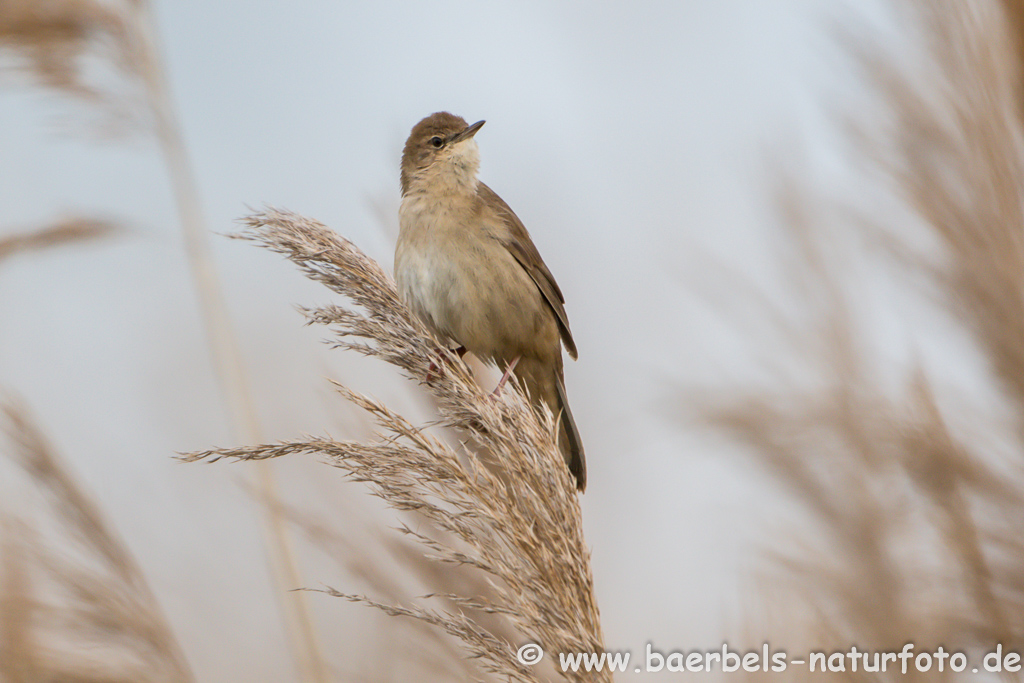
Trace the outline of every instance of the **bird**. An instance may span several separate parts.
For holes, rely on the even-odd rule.
[[[438,338],[470,352],[484,362],[504,369],[504,374],[495,391],[499,391],[512,372],[537,411],[545,404],[559,421],[558,446],[580,492],[586,491],[587,477],[584,447],[565,392],[562,347],[574,361],[578,355],[565,310],[564,296],[521,220],[492,189],[477,178],[480,160],[476,136],[485,120],[468,125],[465,119],[447,112],[437,112],[419,121],[412,129],[402,152],[400,221],[395,254],[395,279],[401,300]]]

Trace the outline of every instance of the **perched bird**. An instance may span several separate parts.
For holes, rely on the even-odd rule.
[[[468,126],[463,118],[439,111],[415,124],[404,148],[401,167],[400,231],[395,256],[395,275],[401,299],[441,338],[456,343],[488,363],[494,363],[505,370],[499,389],[512,370],[538,408],[543,401],[560,420],[559,447],[580,491],[586,487],[585,455],[580,436],[567,401],[563,375],[562,344],[574,360],[577,356],[560,289],[519,218],[493,190],[477,179],[479,156],[475,135],[484,124],[483,120]]]

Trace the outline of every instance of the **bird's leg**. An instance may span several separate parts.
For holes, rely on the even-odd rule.
[[[522,356],[516,356],[509,365],[493,391],[490,395],[490,398],[496,398],[500,393],[500,391],[507,381]]]
[[[429,366],[427,375],[425,381],[429,384],[433,379],[432,374],[436,372],[440,374],[438,365],[432,361]],[[457,354],[461,360],[467,352],[466,346],[460,346],[452,351]],[[442,350],[439,348],[435,350],[438,355],[444,358]]]

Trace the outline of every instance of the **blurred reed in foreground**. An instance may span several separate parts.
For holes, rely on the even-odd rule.
[[[47,681],[188,683],[193,675],[138,565],[104,518],[97,504],[84,492],[22,408],[9,401],[0,401],[0,454],[23,471],[34,495],[0,503],[0,681],[7,683],[36,683]],[[40,229],[16,233],[0,238],[0,262],[20,252],[80,242],[109,234],[119,226],[104,221],[71,217]]]
[[[127,682],[186,683],[194,678],[137,564],[89,497],[83,492],[26,414],[12,403],[0,404],[0,449],[10,454],[46,500],[44,520],[28,519],[24,509],[0,508],[0,680],[9,683],[36,683],[44,681],[107,683]]]
[[[967,335],[988,363],[987,383],[996,385],[1012,424],[936,384],[921,365],[909,370],[895,393],[878,380],[871,347],[864,339],[851,305],[865,288],[842,281],[844,256],[828,249],[836,234],[833,216],[809,199],[797,182],[784,191],[783,203],[802,266],[804,310],[818,313],[813,327],[796,325],[785,331],[814,378],[813,387],[751,392],[739,399],[727,399],[710,411],[720,429],[740,439],[799,505],[812,525],[798,543],[775,544],[774,562],[761,578],[770,623],[746,626],[747,635],[770,633],[775,642],[794,652],[897,651],[913,642],[915,653],[965,650],[971,657],[970,667],[981,667],[982,655],[1001,643],[1004,651],[1024,647],[1024,548],[1019,525],[1024,516],[1024,218],[1024,166],[1022,162],[1020,3],[920,2],[901,5],[902,18],[925,47],[927,66],[911,77],[868,48],[858,47],[858,58],[884,104],[891,139],[858,124],[858,142],[885,183],[911,212],[898,219],[859,208],[855,231],[883,235],[902,277],[937,295],[945,316]],[[897,663],[885,673],[866,672],[846,659],[841,677],[858,680],[949,680],[950,669],[901,674]],[[786,679],[820,679],[802,667],[790,667]],[[922,225],[933,251],[911,238]]]
[[[0,0],[0,69],[19,74],[44,87],[90,105],[76,114],[93,114],[84,129],[107,137],[131,131],[151,134],[160,146],[179,215],[181,232],[214,367],[236,438],[254,443],[261,435],[248,376],[243,368],[240,345],[235,335],[210,246],[199,188],[168,84],[150,3],[145,0]],[[284,523],[277,515],[277,485],[268,464],[256,468],[257,487],[266,515],[263,519],[272,576],[280,588],[276,594],[300,677],[321,683],[327,680],[326,668],[304,594],[287,591],[300,583],[298,567]]]
[[[77,217],[71,217],[39,229],[11,234],[0,237],[0,262],[22,251],[45,248],[109,235],[120,227],[116,224],[100,220]]]
[[[495,470],[482,465],[475,453],[457,450],[376,401],[339,385],[338,392],[370,415],[381,431],[379,440],[370,443],[344,442],[325,437],[284,443],[221,449],[188,455],[189,460],[230,458],[260,460],[302,453],[316,453],[385,500],[393,508],[420,521],[402,526],[399,531],[416,541],[438,567],[475,572],[477,587],[488,586],[488,595],[437,591],[420,599],[433,599],[438,605],[388,603],[327,588],[324,593],[373,606],[390,615],[417,618],[458,639],[483,671],[516,681],[541,681],[544,667],[529,668],[516,661],[517,646],[528,641],[538,642],[549,652],[600,651],[604,647],[575,487],[556,448],[551,415],[541,423],[518,391],[505,391],[494,400],[487,398],[464,365],[437,342],[399,300],[390,276],[349,242],[318,223],[288,212],[270,210],[247,217],[241,236],[289,257],[308,276],[349,299],[356,307],[330,306],[305,310],[309,322],[332,326],[338,338],[335,345],[387,361],[430,390],[440,412],[437,427],[458,429],[497,463]],[[609,674],[589,675],[561,674],[569,680],[610,680]],[[494,619],[512,626],[485,626]],[[511,630],[517,640],[500,635]],[[420,571],[426,563],[415,560]]]

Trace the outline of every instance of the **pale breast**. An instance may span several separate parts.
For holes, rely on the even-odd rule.
[[[400,211],[401,230],[396,251],[395,276],[403,301],[437,334],[464,346],[482,359],[507,362],[517,355],[527,352],[543,338],[554,337],[553,348],[558,349],[557,328],[535,284],[501,243],[492,237],[494,233],[481,217],[456,203],[428,202],[407,196]]]

